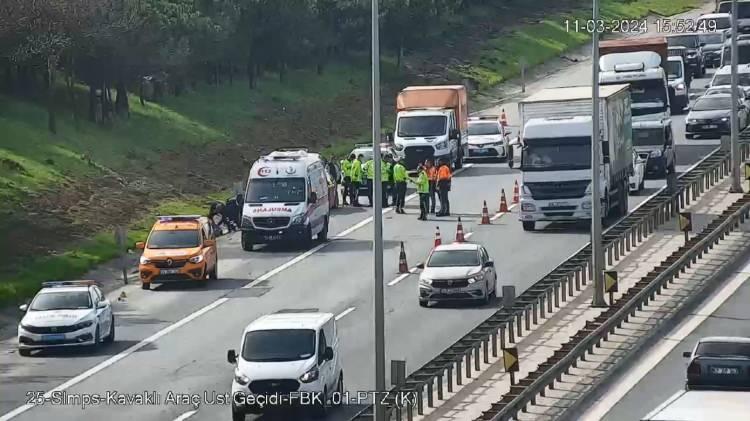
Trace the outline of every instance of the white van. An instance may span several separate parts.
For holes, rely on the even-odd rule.
[[[227,352],[227,361],[235,366],[232,384],[232,421],[244,420],[247,413],[260,413],[277,406],[301,405],[307,407],[313,406],[317,416],[324,416],[330,406],[341,404],[341,397],[344,391],[342,362],[340,356],[340,346],[334,314],[296,310],[283,310],[274,314],[263,316],[248,325],[242,335],[239,353],[232,349]]]
[[[308,152],[303,148],[277,150],[259,159],[252,165],[247,184],[242,212],[241,226],[242,234],[241,242],[243,250],[252,251],[255,245],[281,241],[289,241],[307,248],[311,247],[315,235],[319,241],[327,241],[330,215],[329,192],[325,164],[318,154]]]

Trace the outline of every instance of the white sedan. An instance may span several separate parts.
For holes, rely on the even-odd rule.
[[[18,353],[23,356],[29,356],[32,350],[55,347],[86,346],[96,346],[103,342],[108,343],[115,340],[115,323],[110,303],[103,295],[100,289],[91,281],[68,281],[66,282],[46,282],[28,306],[23,304],[20,308],[25,314],[18,326]]]
[[[483,246],[471,243],[456,243],[447,245],[441,245],[432,250],[425,263],[417,266],[422,272],[419,279],[418,290],[420,306],[427,307],[430,302],[443,301],[466,300],[478,301],[484,304],[488,303],[496,290],[497,275],[494,264],[487,251]]]
[[[505,128],[499,121],[497,116],[485,116],[483,117],[474,117],[470,118],[468,128],[469,132],[468,139],[468,153],[465,157],[466,160],[486,159],[507,159],[508,139],[509,135]]]
[[[639,192],[644,189],[645,181],[645,177],[646,167],[648,156],[643,157],[639,156],[636,152],[633,152],[633,167],[634,169],[633,174],[630,175],[629,180],[629,188],[630,192]]]

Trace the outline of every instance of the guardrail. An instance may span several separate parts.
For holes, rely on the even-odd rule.
[[[418,414],[424,414],[424,405],[435,408],[435,398],[442,401],[445,391],[453,392],[454,385],[462,385],[464,373],[467,379],[480,370],[480,358],[485,364],[489,364],[489,354],[497,358],[498,348],[503,349],[507,343],[515,343],[525,330],[530,332],[532,323],[536,325],[556,308],[592,280],[591,247],[590,242],[517,297],[510,308],[503,307],[433,359],[406,377],[402,385],[393,387],[384,402],[388,413],[388,419],[412,419],[415,407]],[[603,234],[603,242],[607,263],[611,265],[647,238],[660,225],[676,216],[678,212],[720,181],[729,175],[730,153],[718,147],[690,169],[678,177],[668,177],[668,183],[627,215],[608,228]],[[371,404],[349,420],[373,419],[373,408]],[[409,399],[404,409],[395,398],[409,391],[417,396],[416,403]],[[749,148],[744,142],[741,146],[741,161],[747,160]],[[750,131],[741,134],[741,141],[750,142]]]

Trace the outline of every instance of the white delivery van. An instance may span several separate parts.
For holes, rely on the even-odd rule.
[[[261,244],[284,241],[310,248],[315,236],[321,241],[327,241],[330,215],[329,192],[324,162],[318,154],[308,152],[303,148],[277,150],[259,159],[252,165],[247,183],[241,221],[242,239],[242,248],[247,251],[252,251],[255,244]]]

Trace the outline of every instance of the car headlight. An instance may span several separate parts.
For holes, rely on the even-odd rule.
[[[470,275],[470,277],[468,279],[468,283],[471,284],[475,283],[482,280],[482,278],[481,273],[475,273],[477,274]]]
[[[591,195],[592,193],[592,188],[593,182],[590,182],[587,187],[584,193],[586,195]]]
[[[234,379],[238,384],[243,385],[247,385],[250,381],[250,379],[239,371],[239,368],[236,368],[234,374]]]
[[[590,201],[586,201],[588,202],[583,202],[581,207],[585,210],[590,210],[592,209],[592,205]]]
[[[661,157],[662,155],[662,151],[660,150],[654,150],[649,153],[650,158],[651,157]]]
[[[676,85],[675,89],[678,90],[683,90],[685,89],[685,85],[684,83],[680,83]]]
[[[300,214],[302,215],[298,215],[292,219],[292,224],[305,224],[306,220],[306,215],[304,214]]]
[[[522,211],[524,211],[531,212],[536,211],[536,206],[532,203],[531,203],[526,202],[522,203]]]
[[[140,256],[140,260],[139,258],[140,264],[142,264],[143,265],[151,263],[151,260],[144,256]]]
[[[395,150],[400,152],[404,150],[405,146],[401,144],[395,144],[394,147]]]
[[[435,144],[435,148],[440,149],[446,149],[447,147],[447,142],[445,141],[440,141]]]
[[[198,255],[190,258],[187,260],[191,263],[201,263],[204,259],[203,255]]]
[[[74,326],[75,330],[78,330],[86,328],[92,326],[94,322],[92,321],[94,320],[88,320],[78,323]]]
[[[729,117],[724,117],[720,119],[722,120],[720,121],[725,122],[729,121]]]
[[[313,367],[312,369],[305,373],[300,377],[300,381],[304,383],[309,383],[314,381],[318,379],[319,375],[319,371],[317,367]]]
[[[697,120],[695,119],[687,119],[687,123],[693,124],[697,123]]]
[[[427,285],[432,285],[432,280],[427,278],[422,278],[421,280],[420,278],[420,283]]]

